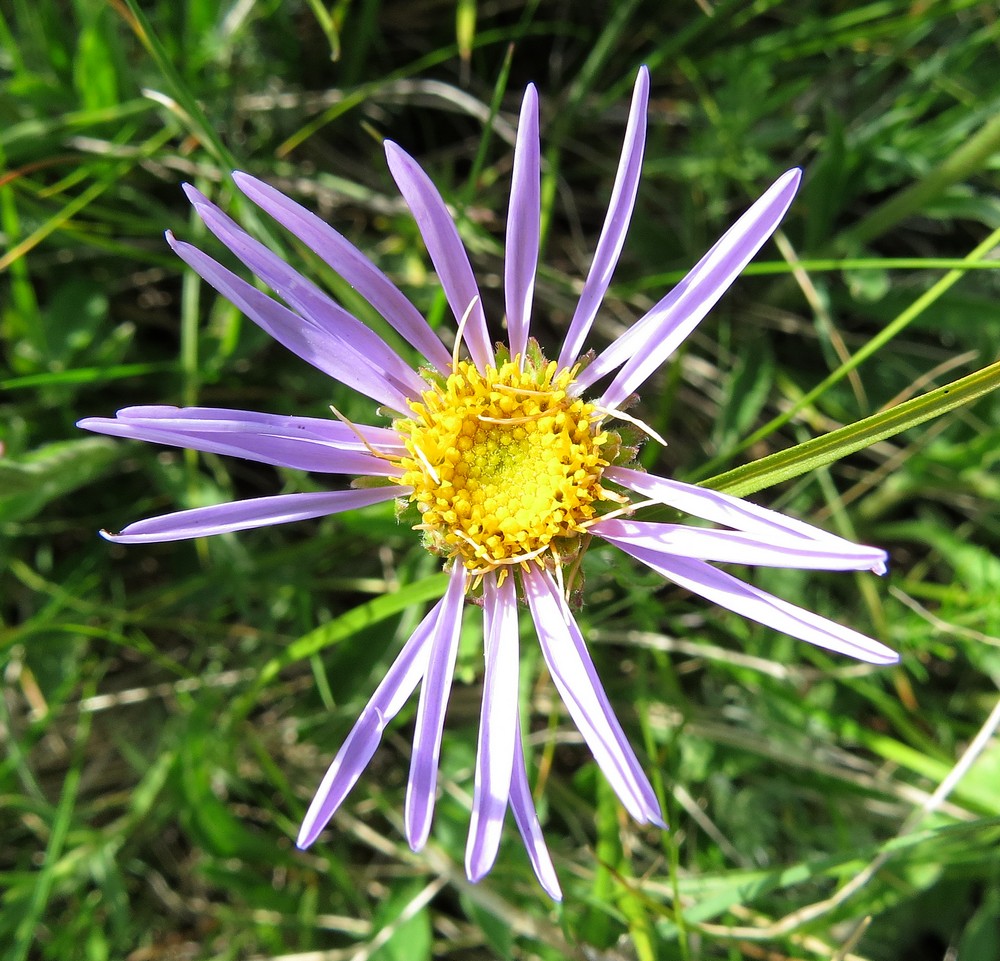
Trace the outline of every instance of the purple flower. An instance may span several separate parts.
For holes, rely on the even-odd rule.
[[[638,822],[663,826],[660,805],[608,701],[567,600],[580,556],[593,536],[603,538],[675,583],[743,616],[821,647],[880,665],[898,660],[891,650],[869,638],[759,590],[714,567],[712,562],[832,570],[885,570],[886,555],[728,495],[643,473],[613,424],[641,425],[622,410],[633,394],[697,325],[775,230],[796,193],[801,171],[785,172],[666,296],[597,357],[582,357],[583,347],[618,260],[633,209],[644,147],[649,78],[645,67],[639,71],[611,202],[582,294],[556,361],[548,361],[529,331],[539,244],[539,147],[537,94],[530,85],[523,100],[514,157],[504,276],[507,344],[494,343],[468,256],[442,198],[421,168],[397,144],[385,143],[389,169],[415,218],[459,328],[451,351],[386,276],[335,230],[271,187],[241,172],[233,175],[239,189],[339,272],[428,361],[425,369],[413,370],[378,336],[248,234],[191,186],[184,188],[200,216],[221,242],[284,300],[282,305],[186,242],[167,237],[176,254],[255,322],[300,357],[397,414],[388,426],[355,425],[332,420],[205,408],[137,407],[80,422],[87,430],[300,469],[365,478],[359,489],[265,497],[179,512],[133,524],[107,539],[125,544],[176,540],[317,517],[398,498],[415,527],[451,573],[447,591],[405,644],[332,763],[307,813],[297,843],[306,848],[320,834],[373,756],[386,726],[419,684],[421,688],[405,810],[406,836],[415,851],[425,845],[431,825],[443,728],[466,597],[478,598],[483,608],[485,679],[466,869],[475,882],[494,864],[506,810],[510,807],[541,885],[555,899],[562,897],[531,798],[518,715],[518,595],[524,598],[549,671],[565,705],[623,805]],[[635,508],[656,503],[722,526],[710,529],[632,519]]]

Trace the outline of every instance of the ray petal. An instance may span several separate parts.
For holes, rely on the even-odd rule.
[[[617,546],[676,584],[718,605],[766,626],[822,648],[876,664],[893,664],[899,660],[898,655],[880,642],[760,590],[702,561],[663,555],[646,548],[620,542]]]
[[[429,651],[443,601],[439,601],[416,628],[385,675],[332,762],[315,794],[301,826],[297,841],[298,848],[305,848],[313,843],[332,817],[369,763],[379,744],[386,725],[398,713],[426,671]]]
[[[649,89],[649,71],[644,65],[637,75],[619,164],[608,210],[589,273],[565,338],[558,362],[560,368],[572,366],[578,358],[611,280],[622,250],[633,211],[638,188],[645,143]]]
[[[859,545],[779,512],[758,506],[748,501],[720,492],[622,467],[607,468],[604,474],[606,478],[645,497],[652,499],[690,515],[763,537],[794,538],[841,548],[846,552],[861,550],[869,553],[871,563],[866,566],[876,574],[885,574],[887,553],[880,549]]]
[[[105,539],[117,543],[151,543],[175,541],[252,529],[304,520],[360,508],[393,499],[406,493],[408,488],[393,486],[343,491],[299,493],[256,498],[185,510],[139,521],[126,527],[118,534],[102,533]]]
[[[603,352],[582,372],[576,383],[577,389],[584,389],[619,366],[624,365],[599,401],[604,407],[616,407],[638,388],[686,338],[714,306],[750,260],[776,229],[794,196],[801,178],[801,170],[793,169],[782,175],[737,221],[673,290]]]
[[[366,299],[396,331],[440,371],[445,373],[450,365],[450,355],[439,337],[409,300],[375,264],[338,232],[314,214],[273,187],[245,173],[235,172],[233,178],[240,190],[314,252]]]
[[[439,192],[417,162],[392,141],[385,141],[385,150],[390,171],[416,222],[456,320],[460,321],[471,310],[464,331],[464,337],[476,366],[482,371],[493,363],[494,356],[479,291],[466,250],[453,220]]]
[[[463,565],[455,562],[432,637],[427,670],[422,683],[417,712],[412,756],[404,810],[404,821],[407,839],[414,852],[423,848],[429,835],[435,802],[439,759],[445,714],[450,694],[461,625],[466,577]]]
[[[589,531],[615,544],[628,544],[666,555],[723,563],[796,569],[841,570],[866,570],[871,568],[874,556],[880,553],[866,547],[851,545],[846,548],[823,541],[807,541],[802,538],[773,534],[759,536],[736,531],[707,529],[681,525],[612,518],[592,525]]]
[[[328,331],[310,322],[251,285],[192,245],[178,241],[168,231],[167,240],[176,254],[207,282],[277,341],[315,367],[380,403],[402,412],[409,411],[408,396],[391,382],[390,373],[356,350],[346,341],[336,338]]]
[[[540,153],[537,91],[534,86],[529,84],[522,103],[515,148],[506,235],[504,292],[510,351],[512,357],[525,354],[530,326],[530,319],[538,257],[540,232]]]
[[[513,577],[507,577],[499,588],[492,576],[484,582],[484,622],[486,664],[472,810],[466,856],[466,871],[470,881],[478,881],[491,869],[498,851],[504,817],[509,802],[518,716],[518,636],[517,601]]]
[[[523,576],[526,596],[546,663],[562,699],[607,779],[629,812],[637,821],[664,825],[655,793],[625,736],[602,687],[582,636],[559,590],[547,572],[533,570]]]

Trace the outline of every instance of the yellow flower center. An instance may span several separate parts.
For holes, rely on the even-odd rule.
[[[410,455],[400,461],[405,472],[398,483],[414,488],[410,498],[421,513],[420,525],[430,549],[460,560],[471,573],[482,573],[533,560],[542,566],[546,551],[558,552],[559,540],[577,538],[586,532],[585,523],[595,517],[595,502],[616,497],[601,486],[602,472],[609,462],[601,454],[611,435],[599,427],[601,416],[594,405],[566,394],[576,371],[565,369],[557,373],[554,361],[537,368],[526,363],[523,371],[516,358],[480,373],[472,363],[459,361],[445,381],[433,384],[411,408],[413,417],[394,422]]]

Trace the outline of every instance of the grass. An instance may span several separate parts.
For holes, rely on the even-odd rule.
[[[671,5],[638,0],[602,5],[356,2],[254,3],[14,0],[0,11],[0,652],[5,686],[0,704],[0,958],[7,959],[165,959],[682,958],[994,959],[999,915],[1000,649],[997,368],[998,107],[996,11],[981,1]],[[165,228],[213,250],[178,187],[191,180],[383,332],[386,325],[309,253],[254,215],[227,178],[234,166],[274,182],[336,224],[398,281],[433,322],[449,322],[416,231],[385,170],[380,141],[389,136],[418,156],[456,208],[490,306],[497,313],[513,122],[523,85],[533,79],[542,93],[545,250],[537,302],[540,339],[552,345],[566,324],[604,215],[632,81],[639,63],[652,68],[651,124],[637,212],[597,336],[609,339],[664,292],[780,170],[801,164],[806,182],[778,236],[643,395],[642,414],[671,444],[644,450],[647,468],[724,487],[892,552],[887,579],[760,570],[754,583],[881,638],[903,653],[900,667],[878,671],[826,655],[692,599],[605,547],[589,552],[583,626],[614,703],[663,796],[671,831],[637,829],[619,807],[569,724],[528,631],[522,642],[533,783],[567,899],[555,907],[541,894],[509,825],[496,870],[473,887],[462,873],[482,673],[477,618],[466,625],[442,758],[443,792],[429,849],[414,856],[400,836],[411,705],[321,842],[304,854],[291,843],[311,792],[400,641],[441,588],[435,565],[386,509],[200,542],[119,548],[95,536],[146,515],[239,497],[318,488],[315,478],[234,461],[80,435],[74,420],[138,403],[197,404],[325,415],[330,403],[362,422],[372,417],[364,402],[282,351],[182,267],[161,239]]]

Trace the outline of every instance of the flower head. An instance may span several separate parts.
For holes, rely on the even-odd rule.
[[[885,572],[885,555],[737,498],[642,472],[621,432],[637,423],[623,410],[635,392],[704,317],[780,223],[798,187],[800,171],[785,172],[665,297],[596,357],[581,352],[621,252],[634,204],[644,146],[649,79],[645,67],[639,72],[609,209],[577,307],[556,359],[550,361],[529,333],[539,244],[539,146],[537,94],[529,85],[520,113],[507,226],[504,283],[507,343],[494,342],[467,254],[442,198],[421,168],[397,144],[385,144],[389,168],[415,218],[458,327],[450,350],[391,281],[340,234],[275,189],[241,172],[233,178],[247,196],[319,255],[366,299],[428,363],[415,371],[376,334],[244,231],[197,190],[184,188],[208,228],[285,302],[276,301],[196,248],[167,235],[179,257],[262,328],[310,363],[396,414],[382,425],[209,408],[135,407],[119,411],[115,419],[87,418],[80,426],[102,433],[241,457],[269,464],[366,479],[355,489],[256,498],[139,521],[107,539],[126,544],[175,540],[322,516],[394,499],[450,573],[447,591],[408,639],[336,756],[312,801],[297,842],[304,848],[317,838],[368,764],[388,723],[421,685],[405,811],[406,836],[415,851],[427,841],[432,821],[442,733],[466,599],[474,595],[483,607],[485,678],[466,869],[478,881],[494,863],[506,810],[510,807],[540,883],[553,898],[562,897],[530,794],[518,715],[519,597],[524,599],[553,682],[599,765],[627,810],[638,822],[663,825],[659,803],[607,699],[569,604],[567,580],[592,537],[602,538],[682,587],[737,613],[818,646],[874,663],[892,663],[897,656],[881,643],[765,593],[718,569],[714,563]],[[635,509],[657,503],[721,526],[713,529],[637,520]]]

